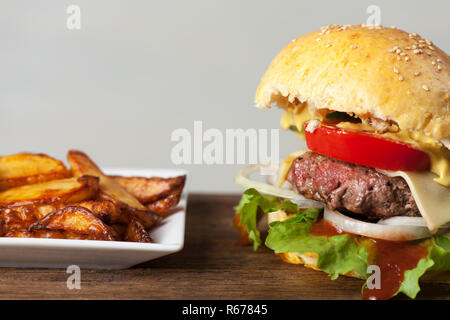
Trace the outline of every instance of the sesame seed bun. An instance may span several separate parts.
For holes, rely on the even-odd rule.
[[[255,100],[256,106],[260,108],[270,107],[273,102],[283,108],[288,109],[305,102],[312,110],[323,109],[352,113],[362,118],[374,118],[396,123],[401,130],[416,130],[438,140],[450,137],[450,115],[449,111],[450,89],[450,57],[430,41],[422,38],[416,34],[410,34],[395,28],[356,26],[342,26],[332,25],[294,40],[283,49],[273,61],[264,76],[257,90]]]

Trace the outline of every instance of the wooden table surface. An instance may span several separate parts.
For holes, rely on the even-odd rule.
[[[239,201],[239,196],[199,195],[190,195],[187,212],[185,248],[179,253],[164,257],[127,270],[102,271],[94,270],[81,270],[81,290],[68,290],[66,284],[67,276],[65,270],[51,269],[20,269],[6,268],[0,269],[0,299],[360,299],[361,280],[343,277],[333,281],[324,273],[285,263],[265,247],[256,252],[249,246],[243,247],[237,244],[238,232],[232,228],[233,207]],[[450,285],[436,284],[423,284],[418,299],[450,299]]]

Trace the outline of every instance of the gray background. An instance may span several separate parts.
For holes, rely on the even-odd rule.
[[[170,141],[171,132],[178,127],[193,130],[193,120],[203,120],[204,128],[279,128],[280,110],[262,111],[253,107],[253,95],[258,82],[271,60],[284,45],[294,38],[329,24],[366,23],[368,5],[375,4],[381,7],[382,25],[393,25],[428,38],[445,51],[450,52],[449,23],[450,1],[246,1],[242,0],[150,1],[115,1],[107,0],[37,1],[0,0],[0,119],[1,155],[22,151],[44,152],[63,159],[68,148],[78,148],[85,151],[104,167],[174,167],[170,158],[170,152],[175,143]],[[212,166],[188,165],[183,167],[191,171],[190,190],[206,192],[230,192],[241,190],[232,182],[239,165]],[[66,26],[68,4],[81,6],[82,30],[69,31]],[[303,142],[288,132],[281,132],[280,139],[282,156],[302,146]]]

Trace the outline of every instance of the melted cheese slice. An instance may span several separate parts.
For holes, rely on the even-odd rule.
[[[406,181],[411,191],[420,212],[425,221],[430,232],[435,233],[440,226],[450,221],[450,188],[447,188],[435,182],[434,180],[436,176],[429,172],[416,172],[392,171],[378,170],[389,176],[400,176]]]
[[[430,232],[435,233],[440,226],[450,222],[450,188],[445,187],[435,182],[436,175],[430,172],[416,172],[394,171],[378,170],[390,177],[400,176],[406,181],[411,191],[420,212],[425,221]],[[293,161],[309,150],[306,147],[293,153],[286,158],[280,166],[276,185],[280,186],[285,182]]]

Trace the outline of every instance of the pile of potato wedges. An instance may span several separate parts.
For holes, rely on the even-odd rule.
[[[108,176],[104,174],[94,162],[82,151],[70,150],[67,156],[70,172],[62,162],[44,154],[23,153],[0,157],[0,236],[5,237],[76,239],[142,242],[153,242],[150,233],[151,229],[174,210],[179,201],[185,184],[186,176],[178,176],[173,178]]]

